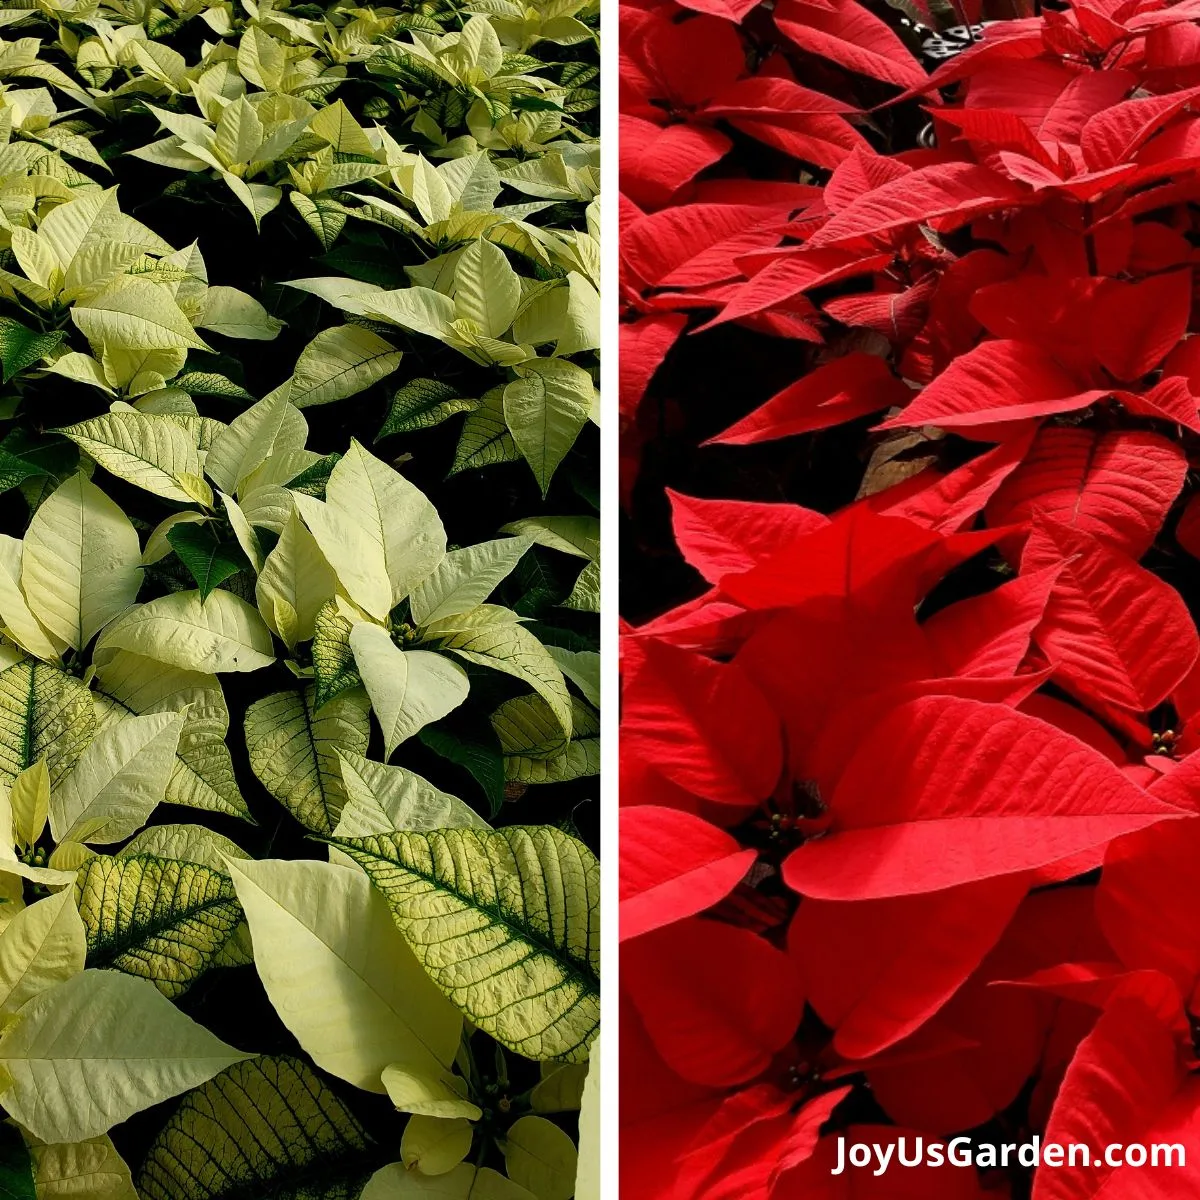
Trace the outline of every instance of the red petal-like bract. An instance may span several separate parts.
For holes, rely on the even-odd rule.
[[[675,809],[642,804],[623,810],[620,821],[620,909],[621,939],[633,937],[698,913],[725,898],[747,872],[755,857],[754,851],[742,849],[733,837],[698,817]]]
[[[623,951],[623,981],[660,1055],[682,1078],[719,1087],[742,1082],[760,1074],[794,1034],[804,1005],[799,983],[787,955],[753,932],[702,918],[690,918],[630,941]]]
[[[931,696],[903,702],[864,735],[861,747],[849,763],[830,802],[835,822],[831,833],[796,850],[783,865],[785,882],[803,895],[832,900],[872,899],[918,894],[1044,866],[1164,819],[1176,811],[1134,785],[1102,755],[1041,721],[1007,707],[951,696]]]
[[[621,859],[623,1194],[653,1200],[1177,1200],[1200,1196],[1200,311],[1200,0],[978,0],[938,7],[921,0],[640,0],[621,9],[622,602]],[[940,1148],[956,1134],[996,1150],[1027,1141],[1087,1145],[1090,1165],[874,1166],[900,1142]],[[540,134],[524,133],[512,181],[538,200],[594,187],[593,165],[564,148],[551,186],[527,164]],[[1187,1165],[1110,1165],[1109,1144],[1182,1152]],[[546,250],[567,273],[592,270],[592,246]],[[873,1144],[871,1166],[835,1168],[853,1141]]]
[[[645,661],[625,693],[623,737],[631,758],[643,758],[668,779],[708,800],[735,804],[756,803],[771,793],[783,762],[778,719],[748,676],[735,664],[725,664],[664,644],[649,642],[644,649]]]

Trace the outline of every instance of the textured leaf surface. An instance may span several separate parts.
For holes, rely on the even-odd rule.
[[[244,1056],[181,1013],[151,983],[115,972],[88,970],[36,997],[24,1007],[0,1044],[0,1064],[12,1082],[5,1095],[5,1107],[20,1123],[47,1142],[70,1142],[94,1137],[138,1111],[195,1087]]]
[[[360,871],[327,863],[245,860],[228,864],[254,938],[256,968],[279,1015],[317,1065],[363,1089],[383,1093],[383,1067],[402,1060],[446,1069],[453,1060],[461,1032],[461,1017],[434,986],[398,932],[383,899]]]
[[[93,736],[96,726],[96,717],[89,692],[78,680],[49,665],[25,661],[0,672],[0,777],[8,784],[22,771],[45,757],[52,789],[76,763]]]
[[[583,1059],[599,1021],[599,865],[583,844],[552,827],[511,827],[496,831],[452,830],[339,840],[336,844],[363,867],[387,900],[398,926],[433,979],[475,1024],[512,1049],[535,1059]]]
[[[115,969],[153,982],[169,999],[179,997],[211,965],[243,917],[228,875],[199,864],[141,854],[131,857],[92,856],[81,869],[75,883],[79,910],[87,929],[88,966]]]
[[[316,710],[314,706],[315,690],[309,689],[276,693],[250,705],[245,718],[246,743],[252,769],[266,788],[306,827],[318,833],[332,833],[346,800],[338,752],[365,754],[370,733],[366,700],[359,694],[346,694]]]
[[[353,1114],[301,1059],[283,1056],[258,1058],[232,1066],[184,1098],[151,1147],[138,1179],[139,1194],[146,1200],[232,1200],[248,1193],[304,1196],[308,1200],[355,1200],[370,1173],[371,1150],[368,1136]]]

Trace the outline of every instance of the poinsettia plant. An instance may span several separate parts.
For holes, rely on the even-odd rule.
[[[1200,572],[1200,312],[1195,303],[1200,175],[1200,44],[1194,7],[1147,0],[1011,9],[788,0],[772,5],[685,2],[627,8],[622,56],[622,498],[632,530],[623,650],[621,869],[623,1173],[631,1197],[1180,1197],[1198,1186],[1196,849],[1200,830]],[[919,1137],[940,1147],[963,1135],[980,1149],[974,1165],[835,1174],[840,1137],[891,1149]],[[1091,1167],[1052,1169],[997,1152],[1033,1139],[1091,1147]],[[1099,1160],[1112,1144],[1185,1145],[1173,1167]]]
[[[391,7],[213,1],[51,0],[0,8],[0,1194],[22,1200],[230,1200],[269,1196],[386,1200],[397,1195],[562,1200],[595,1194],[596,1071],[588,1069],[599,1030],[599,879],[594,792],[599,767],[598,304],[597,6],[588,0]]]

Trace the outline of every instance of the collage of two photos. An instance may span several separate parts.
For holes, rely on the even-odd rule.
[[[0,12],[0,1195],[29,1200],[1157,1200],[1200,1196],[1200,884],[1200,564],[1200,12],[1190,0],[421,0],[402,5],[242,0],[20,0]]]

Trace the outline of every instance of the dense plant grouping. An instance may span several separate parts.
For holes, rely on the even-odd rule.
[[[499,1200],[566,1200],[575,1192],[580,1104],[594,1115],[596,1078],[587,1066],[599,1025],[598,866],[594,792],[598,761],[598,7],[589,0],[439,0],[406,8],[188,0],[38,0],[0,10],[0,926],[0,1192],[11,1197],[170,1200],[428,1195]],[[595,1195],[593,1127],[583,1120],[587,1157],[579,1194]]]
[[[1186,0],[1079,0],[1022,11],[892,9],[863,0],[684,0],[625,9],[621,65],[623,490],[635,563],[656,581],[627,587],[623,663],[621,864],[623,1176],[630,1197],[1180,1197],[1200,1182],[1197,984],[1200,977],[1200,568],[1200,309],[1196,305],[1200,188],[1200,10]],[[1187,1166],[1033,1169],[1001,1148],[1037,1136],[1059,1144],[1182,1144]],[[966,1134],[977,1142],[977,1167],[833,1173],[839,1136],[888,1148]],[[652,613],[655,585],[683,601]]]

